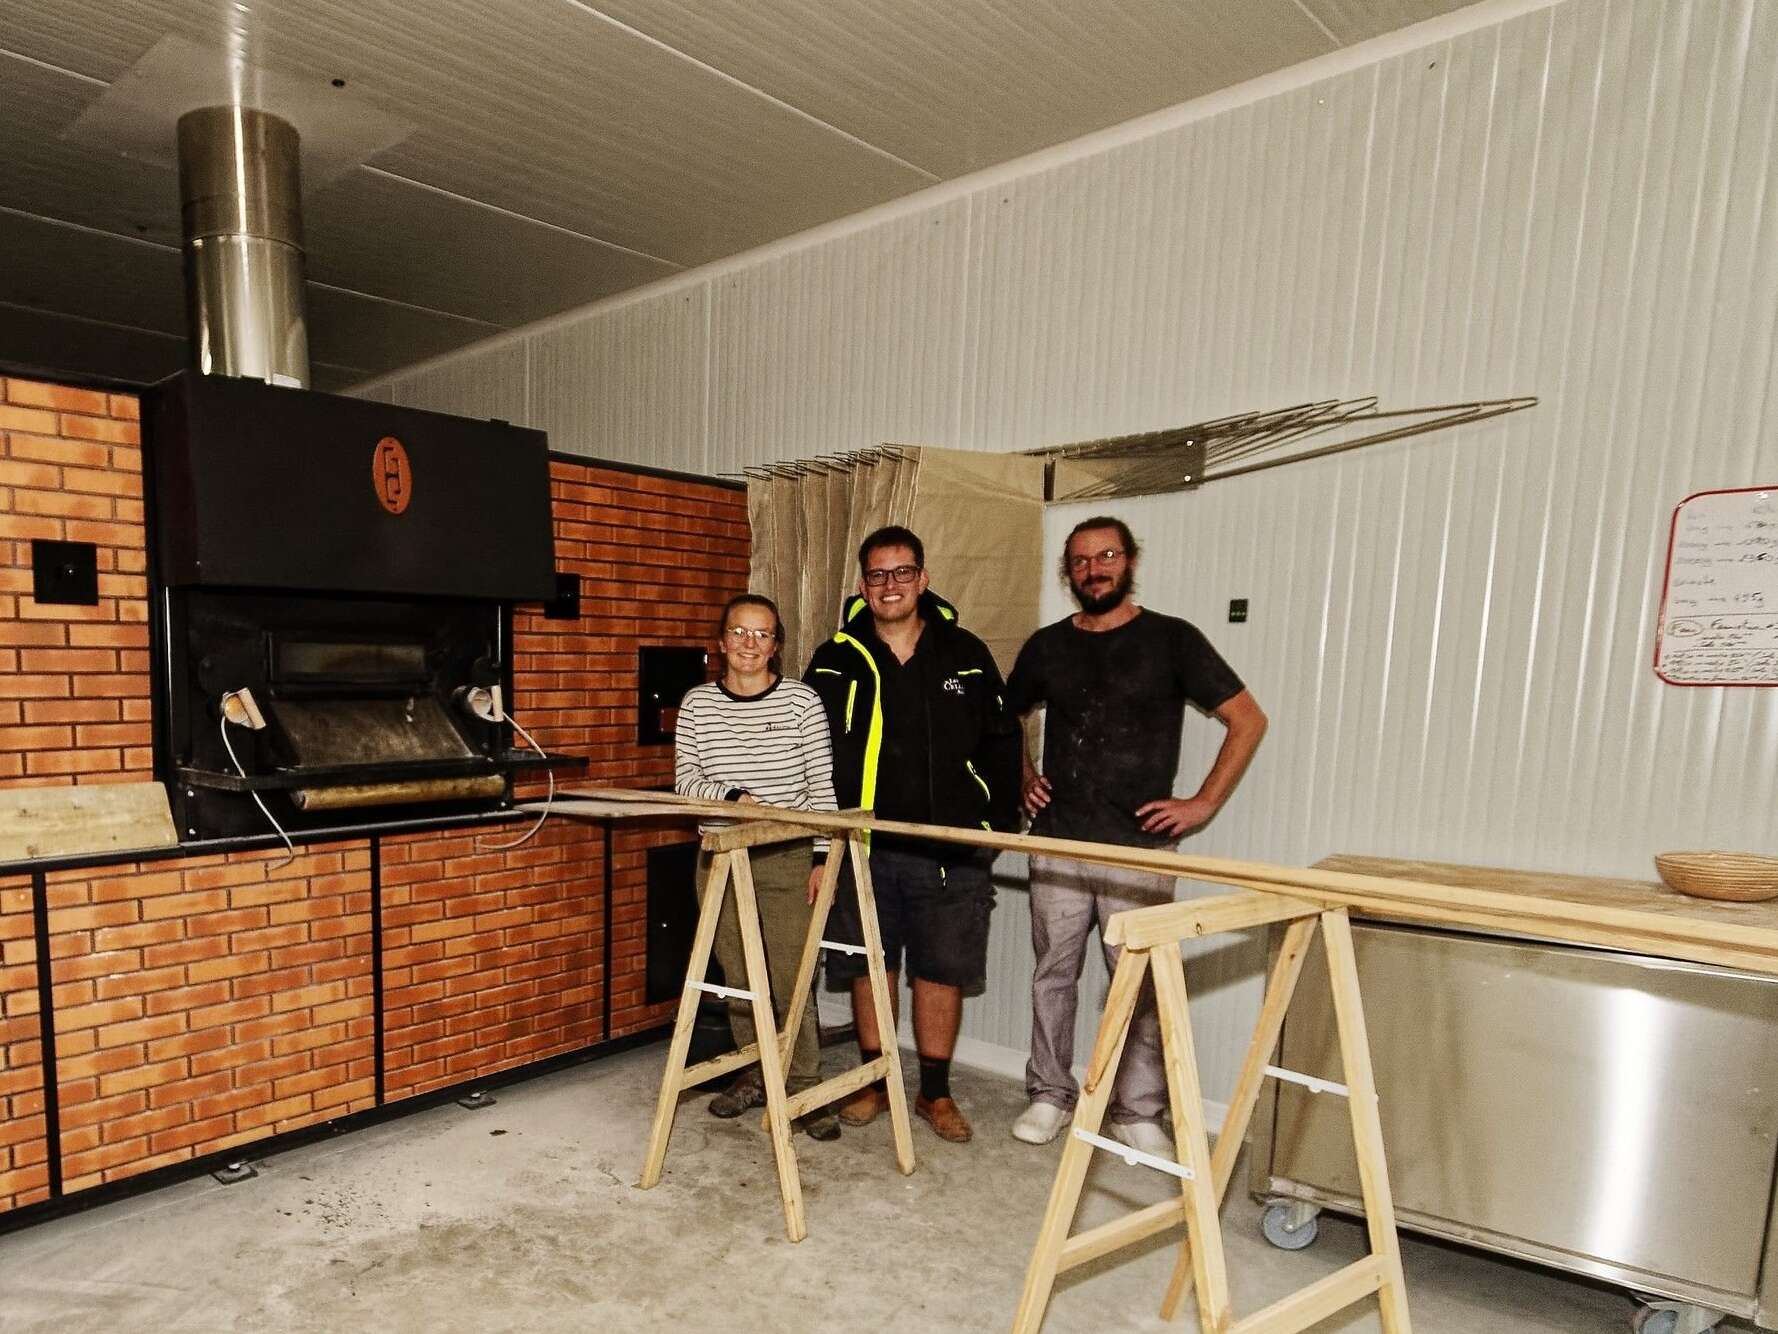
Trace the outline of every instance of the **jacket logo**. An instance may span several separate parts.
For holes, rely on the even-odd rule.
[[[951,676],[944,680],[941,687],[943,691],[960,695],[965,693],[961,679],[957,676]]]
[[[400,516],[411,501],[411,467],[408,455],[400,441],[392,436],[384,436],[373,450],[372,471],[373,488],[380,504],[389,513]]]

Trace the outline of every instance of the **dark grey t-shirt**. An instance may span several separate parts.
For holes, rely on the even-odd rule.
[[[1133,812],[1146,801],[1170,797],[1178,765],[1185,704],[1211,712],[1244,689],[1240,679],[1196,627],[1183,620],[1143,608],[1133,620],[1109,632],[1078,630],[1069,618],[1038,630],[1021,650],[1008,683],[1008,707],[1018,715],[1046,704],[1043,772],[1052,785],[1051,801],[1032,823],[1034,833],[1126,845],[1161,846],[1173,842],[1168,836],[1143,833]]]

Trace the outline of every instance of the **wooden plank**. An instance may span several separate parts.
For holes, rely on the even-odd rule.
[[[1095,1041],[1082,1087],[1085,1092],[1093,1092],[1114,1068],[1122,1049],[1126,1033],[1102,1019]],[[1146,968],[1139,967],[1125,968],[1120,965],[1113,973],[1102,1015],[1115,1013],[1133,1014],[1136,994],[1140,988]]]
[[[725,1074],[754,1063],[758,1060],[758,1045],[756,1041],[741,1049],[708,1059],[684,1070],[679,1082],[680,1090],[690,1089]]]
[[[708,851],[729,851],[778,843],[809,839],[815,835],[805,826],[784,824],[779,822],[759,822],[713,831],[703,836],[702,845]]]
[[[1065,1271],[1184,1223],[1185,1211],[1183,1197],[1174,1197],[1070,1237],[1062,1248],[1057,1267],[1059,1271]]]
[[[1249,890],[1241,893],[1189,900],[1114,913],[1106,925],[1104,937],[1106,944],[1141,949],[1191,938],[1200,938],[1318,914],[1319,904],[1274,893]]]
[[[806,1114],[816,1108],[828,1105],[880,1078],[886,1078],[890,1071],[890,1063],[887,1056],[883,1055],[789,1097],[787,1101],[787,1110],[792,1119]]]
[[[901,1069],[897,1028],[888,982],[867,850],[862,835],[853,834],[845,842],[851,861],[867,964],[867,977],[883,1058],[887,1063],[885,1077],[892,1137],[899,1171],[904,1175],[912,1174],[916,1164],[905,1086]]]
[[[744,849],[725,854],[732,859],[731,876],[753,1014],[773,1152],[782,1199],[787,1238],[794,1243],[805,1239],[806,1229],[800,1181],[792,1142],[785,1084],[785,1068],[777,1042],[765,1036],[777,1034],[777,1023],[773,1010],[770,981],[760,925],[759,912],[747,853]]]
[[[1297,1334],[1377,1291],[1382,1281],[1378,1257],[1371,1255],[1334,1272],[1236,1323],[1230,1334]]]
[[[1660,912],[1588,905],[1547,898],[1377,876],[1213,858],[1191,857],[1166,851],[872,819],[855,814],[771,811],[725,803],[703,803],[709,814],[738,819],[775,819],[823,830],[868,829],[971,846],[1038,853],[1102,864],[1155,871],[1191,879],[1292,896],[1328,907],[1390,907],[1400,920],[1428,920],[1545,935],[1554,938],[1778,974],[1778,909],[1757,923],[1751,919],[1723,920],[1718,905],[1676,898]],[[597,789],[591,795],[657,805],[680,798],[617,789]],[[572,799],[561,804],[572,815]]]
[[[547,808],[554,814],[583,819],[617,820],[708,818],[708,809],[702,804],[688,804],[692,799],[642,803],[626,797],[574,796],[559,792],[552,801],[534,800],[515,803],[515,809],[539,815]]]
[[[179,842],[163,784],[153,782],[0,789],[0,863],[41,858],[173,847]]]
[[[1219,1208],[1224,1199],[1264,1081],[1264,1068],[1271,1061],[1317,925],[1316,917],[1291,922],[1271,970],[1258,1018],[1214,1148],[1211,1166]],[[1161,1306],[1161,1319],[1172,1321],[1189,1289],[1193,1274],[1190,1252],[1191,1241],[1188,1236],[1183,1242]]]
[[[1038,1334],[1059,1269],[1059,1262],[1077,1207],[1094,1148],[1071,1132],[1077,1127],[1096,1134],[1100,1130],[1115,1080],[1103,1078],[1093,1090],[1083,1092],[1065,1142],[1057,1172],[1040,1226],[1013,1323],[1013,1334]],[[1125,950],[1119,958],[1095,1046],[1109,1046],[1106,1068],[1114,1070],[1124,1047],[1148,958],[1143,952]]]
[[[1322,919],[1322,933],[1330,975],[1336,1021],[1364,1207],[1366,1225],[1381,1280],[1378,1290],[1383,1334],[1411,1334],[1404,1275],[1386,1161],[1382,1129],[1348,914],[1343,910],[1326,913]]]
[[[1668,917],[1713,920],[1754,929],[1778,928],[1778,900],[1749,904],[1693,898],[1674,891],[1656,879],[1591,876],[1497,868],[1428,861],[1337,854],[1316,862],[1313,869],[1424,882],[1454,888],[1466,888],[1514,897],[1551,899],[1585,906],[1652,913]]]
[[[652,1188],[660,1179],[680,1092],[702,992],[686,985],[682,990],[639,1185],[643,1189]],[[735,854],[720,854],[712,859],[687,970],[687,982],[704,980]]]
[[[1181,1182],[1201,1329],[1204,1334],[1225,1334],[1231,1319],[1231,1299],[1219,1217],[1220,1201],[1215,1187],[1181,958],[1177,944],[1166,944],[1149,951],[1162,1039],[1162,1049],[1172,1111],[1177,1162],[1193,1171],[1192,1178]]]

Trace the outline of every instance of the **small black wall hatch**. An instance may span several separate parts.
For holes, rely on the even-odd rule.
[[[560,620],[580,619],[581,610],[580,575],[576,572],[557,571],[555,575],[556,590],[554,598],[544,604],[545,619]]]
[[[33,597],[39,604],[92,606],[98,604],[96,544],[88,542],[68,542],[34,539],[32,543]]]
[[[646,646],[639,648],[637,741],[643,745],[672,743],[679,702],[690,688],[706,681],[708,659],[704,649],[692,647],[670,646]]]
[[[1249,600],[1245,598],[1237,598],[1230,600],[1228,618],[1231,623],[1245,623],[1248,618]]]

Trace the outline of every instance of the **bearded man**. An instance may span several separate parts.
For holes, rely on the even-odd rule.
[[[1008,684],[1008,708],[1020,715],[1046,707],[1042,769],[1025,759],[1022,795],[1035,834],[1142,847],[1169,847],[1210,820],[1227,800],[1267,729],[1267,718],[1243,683],[1200,631],[1186,621],[1140,607],[1132,599],[1139,549],[1129,527],[1117,517],[1093,517],[1075,526],[1065,544],[1061,568],[1081,611],[1038,631],[1022,648]],[[1119,911],[1172,900],[1174,877],[1032,855],[1030,873],[1031,921],[1036,964],[1033,981],[1033,1033],[1026,1075],[1030,1104],[1012,1128],[1019,1140],[1040,1145],[1054,1138],[1079,1096],[1072,1068],[1078,982],[1089,932]],[[1141,1151],[1171,1157],[1173,1146],[1159,1124],[1168,1099],[1152,985],[1146,980],[1114,1087],[1110,1116],[1112,1135]],[[1227,729],[1210,771],[1190,797],[1173,796],[1187,702]],[[1115,971],[1119,949],[1105,945],[1106,966]]]

